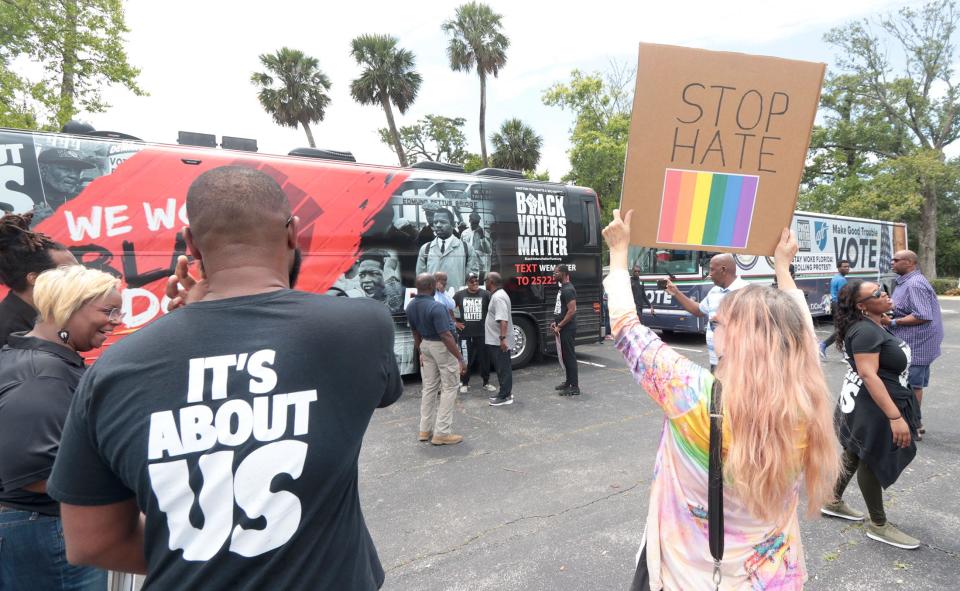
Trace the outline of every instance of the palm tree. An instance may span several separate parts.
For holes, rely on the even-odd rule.
[[[258,98],[265,111],[270,114],[277,124],[296,128],[298,124],[302,126],[306,134],[310,147],[316,146],[309,123],[318,123],[324,119],[326,109],[330,102],[330,98],[327,93],[331,87],[331,82],[324,72],[320,70],[318,60],[299,51],[285,47],[272,54],[263,54],[258,57],[267,72],[256,72],[251,75],[251,82],[259,88]],[[278,84],[274,85],[276,77]]]
[[[533,129],[514,117],[504,122],[499,131],[493,134],[491,138],[494,151],[491,158],[494,167],[525,171],[534,171],[538,165],[541,155],[540,151],[543,143],[542,137],[538,136]]]
[[[497,78],[500,69],[506,64],[506,50],[509,46],[509,40],[501,31],[501,15],[494,13],[488,5],[477,2],[469,2],[457,8],[455,19],[445,22],[441,28],[451,37],[447,50],[451,68],[455,71],[469,72],[475,68],[480,79],[480,108],[479,127],[481,143],[481,156],[484,166],[488,166],[485,126],[486,98],[486,80],[488,73]]]
[[[414,102],[422,81],[421,75],[414,70],[415,57],[412,52],[397,47],[397,38],[388,35],[374,34],[365,34],[354,38],[351,43],[351,56],[364,68],[360,76],[351,82],[351,94],[356,101],[365,105],[380,104],[385,112],[390,134],[401,166],[407,167],[408,163],[399,136],[392,110],[391,103],[403,114]]]

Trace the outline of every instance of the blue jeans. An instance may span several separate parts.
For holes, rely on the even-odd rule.
[[[105,591],[107,587],[107,572],[96,568],[70,565],[66,559],[62,526],[60,518],[37,513],[0,507],[0,589],[14,591],[24,590],[33,591]]]

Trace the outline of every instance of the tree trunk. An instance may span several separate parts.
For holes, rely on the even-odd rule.
[[[480,81],[480,86],[481,96],[480,105],[479,126],[482,163],[484,167],[488,167],[488,159],[486,146],[485,123],[486,99],[485,97],[486,83],[485,73],[481,70],[479,71]]]
[[[929,279],[937,278],[936,258],[937,244],[937,188],[933,182],[928,181],[923,183],[921,190],[923,201],[921,209],[921,218],[918,255],[920,267],[924,275]]]
[[[394,149],[398,157],[399,161],[401,167],[408,167],[408,162],[399,138],[399,134],[396,126],[388,96],[385,93],[381,95],[381,103],[386,114],[390,134],[394,145]]]
[[[76,0],[65,0],[63,4],[64,8],[64,28],[62,62],[62,74],[59,107],[56,117],[60,128],[75,115],[74,101],[75,97],[75,76],[77,60],[78,12]]]
[[[314,149],[316,146],[313,134],[308,121],[300,121],[301,124],[304,130],[308,140],[309,146]]]

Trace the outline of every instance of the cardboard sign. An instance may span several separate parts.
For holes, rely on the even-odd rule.
[[[641,43],[620,210],[633,209],[632,243],[665,248],[772,255],[783,228],[789,226],[794,209],[825,70],[824,64],[750,55]]]

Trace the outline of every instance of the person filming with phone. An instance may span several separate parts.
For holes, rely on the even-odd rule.
[[[665,289],[686,311],[697,317],[703,317],[707,318],[706,340],[709,356],[711,373],[716,369],[718,362],[714,341],[715,317],[722,301],[729,293],[748,286],[747,282],[738,277],[736,261],[732,254],[726,253],[716,254],[711,258],[708,275],[715,285],[699,303],[686,295],[670,280],[666,280]]]

